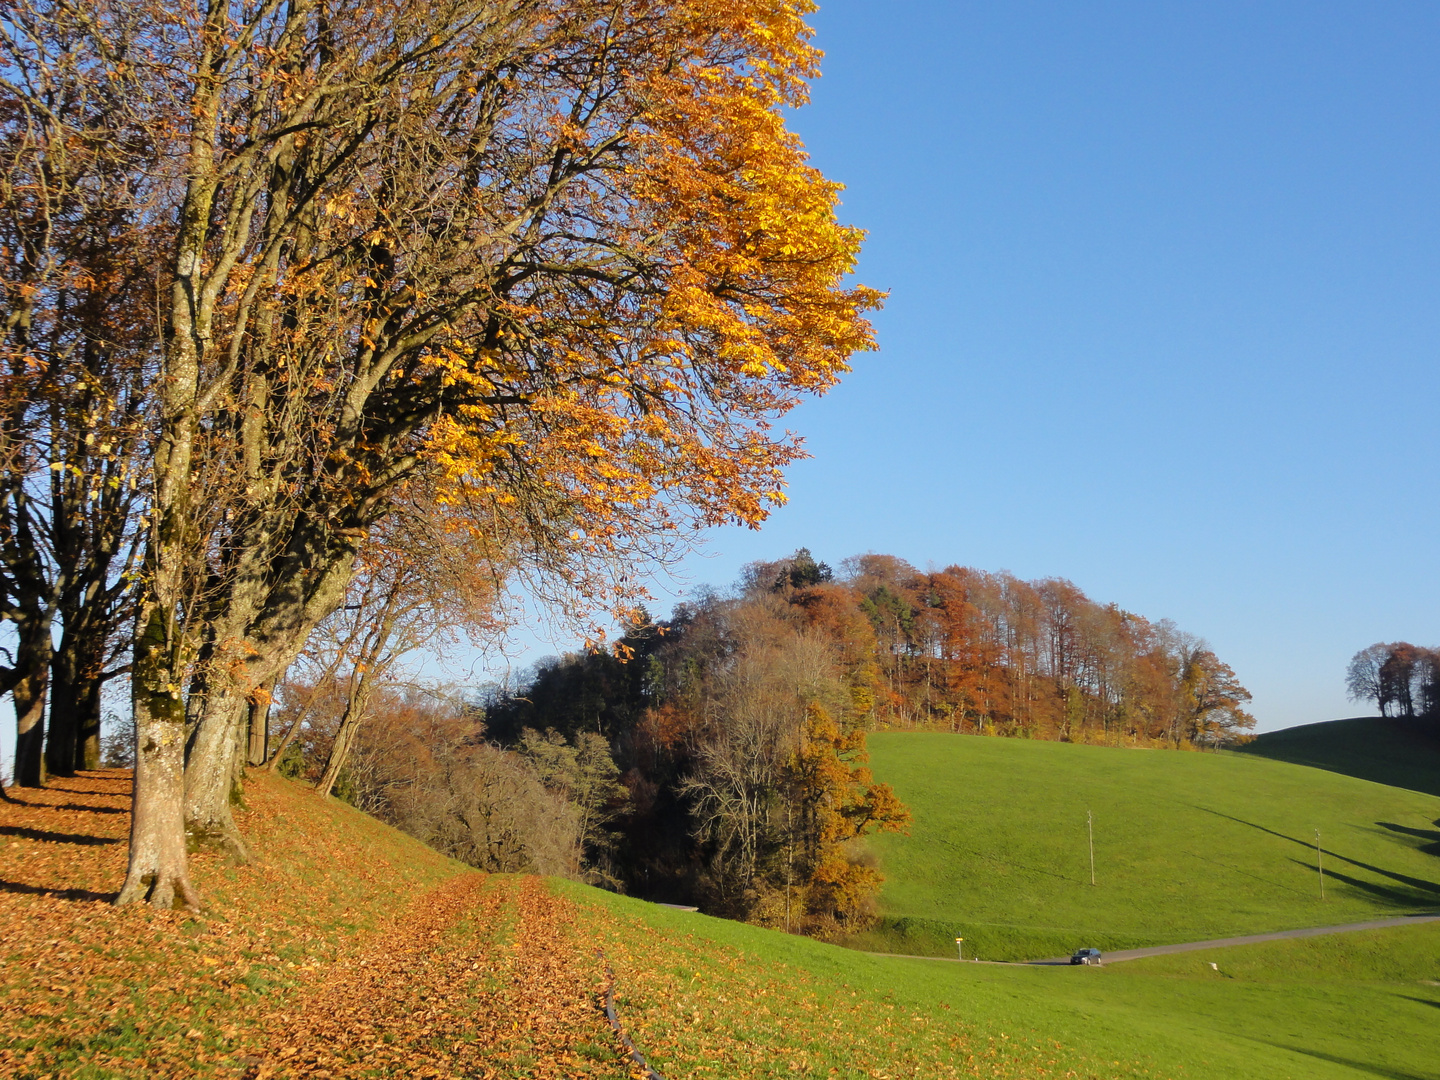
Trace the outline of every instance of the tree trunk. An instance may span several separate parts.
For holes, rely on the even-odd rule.
[[[268,754],[269,722],[276,680],[272,679],[257,692],[249,703],[248,712],[248,742],[247,763],[252,766],[262,766],[266,764]]]
[[[144,900],[161,909],[179,904],[196,911],[200,904],[188,876],[184,821],[184,791],[185,706],[171,675],[172,662],[167,653],[167,627],[158,606],[152,600],[142,614],[144,631],[136,644],[133,699],[137,739],[128,871],[116,903],[125,904]]]
[[[50,771],[57,776],[74,776],[76,769],[99,769],[99,703],[116,615],[99,588],[69,590],[59,598],[60,642],[50,662],[50,735],[45,752]]]
[[[186,759],[186,828],[193,842],[218,845],[240,859],[247,857],[230,810],[232,797],[238,795],[245,756],[249,700],[258,688],[271,686],[300,653],[314,627],[338,607],[353,573],[354,553],[353,540],[326,550],[319,542],[312,549],[322,569],[307,580],[298,565],[287,568],[273,587],[265,590],[257,579],[243,578],[229,591],[227,619],[215,621],[215,637],[229,642],[230,663],[217,656],[207,662],[211,674],[195,728],[191,734]]]
[[[248,852],[231,815],[232,799],[238,795],[237,754],[248,712],[248,700],[232,688],[208,694],[203,704],[199,722],[191,734],[186,755],[184,783],[184,830],[191,847],[219,847],[239,862],[248,861]]]
[[[43,786],[45,772],[44,763],[45,710],[48,684],[50,654],[52,650],[48,618],[37,618],[21,625],[21,636],[16,649],[15,679],[11,691],[17,726],[14,773],[14,786],[37,788]]]
[[[50,720],[46,752],[47,767],[52,776],[73,777],[77,767],[83,767],[80,758],[80,733],[84,711],[88,702],[86,661],[75,630],[67,626],[51,660]]]
[[[86,681],[80,703],[77,740],[78,767],[85,770],[93,770],[101,768],[101,694],[103,683],[98,679]]]
[[[338,727],[327,766],[317,789],[321,797],[329,797],[347,761],[360,725],[365,717],[370,691],[368,672],[358,671],[352,677],[352,690],[348,698],[344,714]]]

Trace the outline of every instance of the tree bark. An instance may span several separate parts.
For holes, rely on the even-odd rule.
[[[234,691],[222,691],[206,697],[198,724],[191,735],[186,760],[184,791],[184,829],[190,846],[219,848],[238,861],[248,861],[248,853],[232,816],[232,801],[239,796],[239,778],[236,774],[237,749],[247,716],[248,700]]]
[[[46,763],[51,775],[73,777],[77,768],[85,767],[81,750],[81,729],[88,719],[87,710],[90,704],[90,683],[95,683],[95,697],[98,706],[98,671],[89,670],[92,657],[86,656],[81,633],[67,626],[51,660],[50,671],[51,678],[49,730],[46,746]]]
[[[51,664],[50,679],[50,708],[48,736],[45,749],[46,767],[50,776],[73,777],[77,766],[78,736],[77,695],[79,691],[78,681],[72,666],[73,654],[68,654],[63,646],[57,648]]]
[[[237,581],[227,597],[227,619],[216,622],[215,638],[231,643],[227,657],[213,656],[207,663],[206,690],[186,754],[186,829],[192,843],[219,847],[242,861],[248,855],[232,819],[231,804],[240,795],[249,699],[257,688],[272,684],[295,660],[315,626],[343,602],[345,589],[353,574],[355,549],[352,540],[328,546],[314,539],[305,550],[312,566],[319,564],[320,572],[307,574],[286,559],[274,576],[278,584],[268,588],[254,578]]]
[[[275,684],[276,680],[272,679],[253,696],[248,707],[248,743],[246,759],[250,766],[262,766],[266,763],[268,755],[269,721]]]
[[[143,631],[136,644],[133,699],[137,740],[128,873],[116,903],[121,904],[146,901],[161,909],[179,904],[196,911],[199,907],[198,897],[189,879],[184,826],[184,775],[185,707],[177,687],[166,679],[172,665],[166,655],[168,645],[166,620],[152,601],[143,613]]]
[[[348,697],[345,712],[338,727],[327,766],[317,789],[321,797],[329,797],[347,761],[360,725],[365,717],[370,693],[370,682],[367,672],[357,671],[352,678],[352,690]]]
[[[44,763],[45,712],[48,684],[50,654],[52,649],[48,618],[35,617],[20,627],[20,638],[16,650],[15,676],[11,691],[16,718],[17,731],[14,772],[14,786],[36,788],[43,787],[45,772]]]
[[[103,683],[97,678],[85,684],[78,715],[78,767],[85,770],[94,770],[101,768],[101,691]]]

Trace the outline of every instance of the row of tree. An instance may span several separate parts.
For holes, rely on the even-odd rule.
[[[1375,643],[1356,653],[1347,667],[1346,686],[1352,701],[1373,701],[1382,716],[1419,717],[1440,721],[1440,649],[1419,647],[1406,642]]]
[[[764,519],[799,444],[768,425],[806,394],[824,392],[872,337],[864,315],[879,295],[845,285],[861,236],[836,222],[837,187],[812,168],[782,120],[818,69],[803,0],[447,0],[383,4],[14,0],[0,14],[0,614],[12,632],[0,683],[16,703],[18,784],[41,784],[46,761],[59,774],[93,761],[95,702],[104,679],[128,674],[137,746],[130,863],[120,900],[197,904],[186,866],[187,840],[245,853],[230,810],[246,761],[265,757],[270,699],[317,631],[345,640],[350,731],[338,735],[332,786],[387,658],[440,626],[488,625],[481,613],[516,582],[579,613],[629,608],[637,594],[636,561],[667,558],[701,527]]]
[[[497,691],[485,705],[487,734],[501,745],[518,745],[530,730],[551,730],[570,741],[588,733],[605,738],[612,748],[630,796],[604,859],[606,874],[641,896],[701,904],[708,910],[825,935],[863,925],[879,880],[859,839],[872,830],[903,827],[907,812],[864,768],[865,733],[879,726],[919,726],[976,733],[1176,747],[1212,746],[1242,738],[1254,721],[1241,707],[1250,697],[1229,668],[1201,641],[1172,627],[1094,603],[1067,581],[1033,582],[961,568],[925,573],[886,555],[849,559],[839,578],[804,550],[783,561],[751,565],[731,595],[710,594],[678,608],[668,622],[634,622],[616,646],[545,661],[522,686]]]

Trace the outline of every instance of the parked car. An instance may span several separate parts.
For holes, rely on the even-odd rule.
[[[1100,966],[1102,955],[1100,950],[1092,948],[1083,948],[1076,951],[1070,959],[1070,965],[1089,965]]]

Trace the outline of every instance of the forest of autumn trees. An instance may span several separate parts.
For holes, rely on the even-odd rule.
[[[335,637],[350,726],[336,728],[339,752],[353,743],[376,690],[360,677],[432,632],[417,597],[445,595],[483,632],[508,585],[588,617],[634,605],[640,563],[664,561],[711,524],[760,522],[782,498],[783,468],[799,454],[798,440],[769,422],[839,379],[852,352],[870,347],[875,291],[847,284],[861,236],[835,219],[838,187],[811,168],[783,113],[803,103],[820,54],[809,45],[809,0],[416,0],[364,5],[312,1],[14,0],[0,15],[0,611],[9,629],[0,681],[17,710],[17,784],[94,763],[100,685],[128,674],[136,742],[130,864],[119,901],[195,905],[186,845],[215,844],[246,857],[230,814],[247,763],[269,754],[269,701],[317,632]],[[467,567],[447,557],[461,538]],[[361,607],[379,622],[344,621]]]
[[[1392,716],[1440,721],[1440,649],[1420,647],[1407,642],[1375,643],[1357,652],[1348,665],[1346,675],[1347,690],[1352,700],[1374,702],[1381,716]]]
[[[903,828],[907,813],[864,767],[865,733],[883,726],[1127,745],[1205,748],[1243,740],[1255,721],[1243,708],[1250,696],[1227,665],[1195,636],[1091,600],[1065,580],[1026,581],[959,567],[923,572],[891,556],[865,555],[847,561],[839,578],[803,549],[787,560],[749,565],[732,595],[707,594],[678,608],[668,622],[634,622],[617,646],[545,661],[523,686],[495,694],[485,707],[486,733],[501,744],[515,745],[535,730],[572,740],[586,733],[602,736],[612,748],[629,795],[606,850],[591,853],[624,888],[651,898],[700,903],[709,910],[825,935],[862,925],[879,880],[857,839],[875,828]]]

